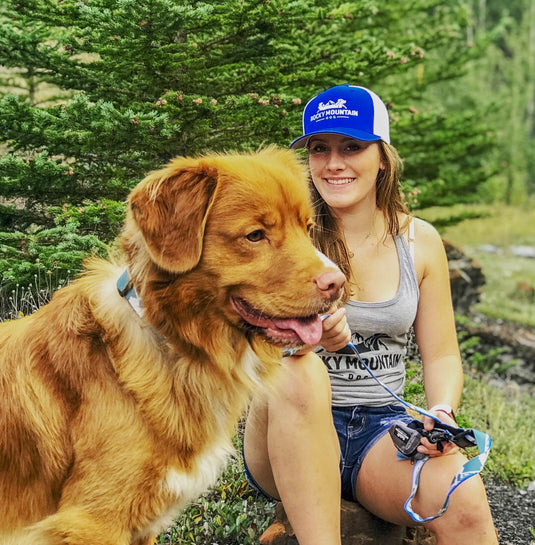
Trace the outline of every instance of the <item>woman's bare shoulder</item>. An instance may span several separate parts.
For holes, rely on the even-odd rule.
[[[415,237],[421,238],[425,242],[432,244],[436,244],[438,243],[442,244],[442,240],[441,236],[435,227],[430,223],[420,218],[414,217],[413,218],[415,229]]]
[[[421,268],[420,269],[424,276],[432,270],[443,270],[447,269],[447,259],[443,241],[441,236],[435,227],[425,220],[418,218],[414,218],[414,236],[417,260]]]

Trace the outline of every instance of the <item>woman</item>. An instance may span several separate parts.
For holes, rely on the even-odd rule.
[[[399,190],[401,162],[394,148],[390,146],[388,115],[385,105],[375,93],[362,87],[346,85],[333,87],[313,98],[306,106],[303,115],[303,133],[290,147],[307,149],[318,226],[314,235],[317,246],[339,265],[349,280],[345,304],[324,320],[321,347],[306,350],[287,361],[275,391],[251,406],[244,439],[244,459],[249,480],[266,494],[282,501],[300,545],[340,545],[340,497],[357,501],[380,518],[401,525],[413,525],[403,506],[411,491],[412,461],[399,459],[388,429],[394,420],[412,421],[402,406],[359,366],[357,358],[343,349],[351,340],[378,377],[398,395],[402,395],[405,373],[404,361],[410,327],[414,329],[422,360],[426,398],[430,412],[447,424],[455,425],[453,414],[460,400],[463,377],[449,286],[448,266],[441,238],[430,224],[410,216]],[[457,488],[444,515],[425,524],[435,533],[438,545],[474,543],[481,545],[498,543],[482,480],[476,475]],[[466,460],[454,443],[445,443],[442,452],[424,438],[417,450],[430,457],[422,471],[419,489],[413,504],[414,511],[425,517],[435,515],[442,505],[453,476]],[[432,429],[433,420],[424,417],[425,428]]]

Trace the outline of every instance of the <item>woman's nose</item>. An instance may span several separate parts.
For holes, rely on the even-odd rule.
[[[327,166],[330,170],[343,170],[345,167],[345,162],[341,154],[336,150],[331,150],[328,157]]]

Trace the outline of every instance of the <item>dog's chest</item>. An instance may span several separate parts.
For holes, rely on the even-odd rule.
[[[168,468],[165,476],[160,485],[160,491],[161,497],[166,498],[164,509],[143,531],[143,536],[157,535],[170,526],[180,510],[184,508],[188,503],[199,496],[215,483],[223,467],[234,450],[230,442],[226,439],[215,443],[195,460],[195,467],[190,470],[178,470],[172,467]]]

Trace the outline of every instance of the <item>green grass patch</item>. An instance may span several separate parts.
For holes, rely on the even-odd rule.
[[[532,204],[526,203],[525,207],[498,205],[457,205],[450,207],[435,207],[417,211],[416,215],[430,222],[438,228],[444,238],[464,248],[479,246],[485,244],[491,244],[501,248],[505,248],[512,245],[530,245],[535,246],[535,209]]]
[[[535,289],[535,259],[513,255],[513,246],[527,246],[535,248],[535,207],[482,206],[458,205],[450,208],[432,208],[418,212],[419,216],[436,225],[446,224],[449,218],[461,218],[470,215],[475,216],[440,229],[442,237],[460,247],[466,254],[479,262],[486,278],[486,284],[482,287],[481,301],[472,309],[494,319],[498,318],[535,327],[535,299],[533,294]],[[496,253],[488,252],[491,246]]]
[[[535,398],[527,394],[522,394],[514,389],[502,389],[491,386],[486,383],[483,376],[466,374],[461,403],[456,415],[459,426],[478,429],[489,434],[494,442],[483,473],[484,478],[490,476],[522,487],[535,479],[535,459],[533,455],[533,437],[535,437]],[[405,388],[405,399],[418,406],[426,407],[425,394],[421,386],[423,379],[420,363],[408,362],[407,382]],[[473,359],[477,354],[464,358],[466,368],[474,369]],[[472,453],[474,449],[468,449],[467,456]]]
[[[535,398],[526,394],[521,394],[514,390],[500,389],[489,386],[483,380],[466,376],[461,406],[463,415],[465,415],[470,426],[488,432],[494,442],[483,473],[484,477],[492,474],[493,477],[522,487],[535,479],[535,459],[533,455],[533,437],[535,437]]]

